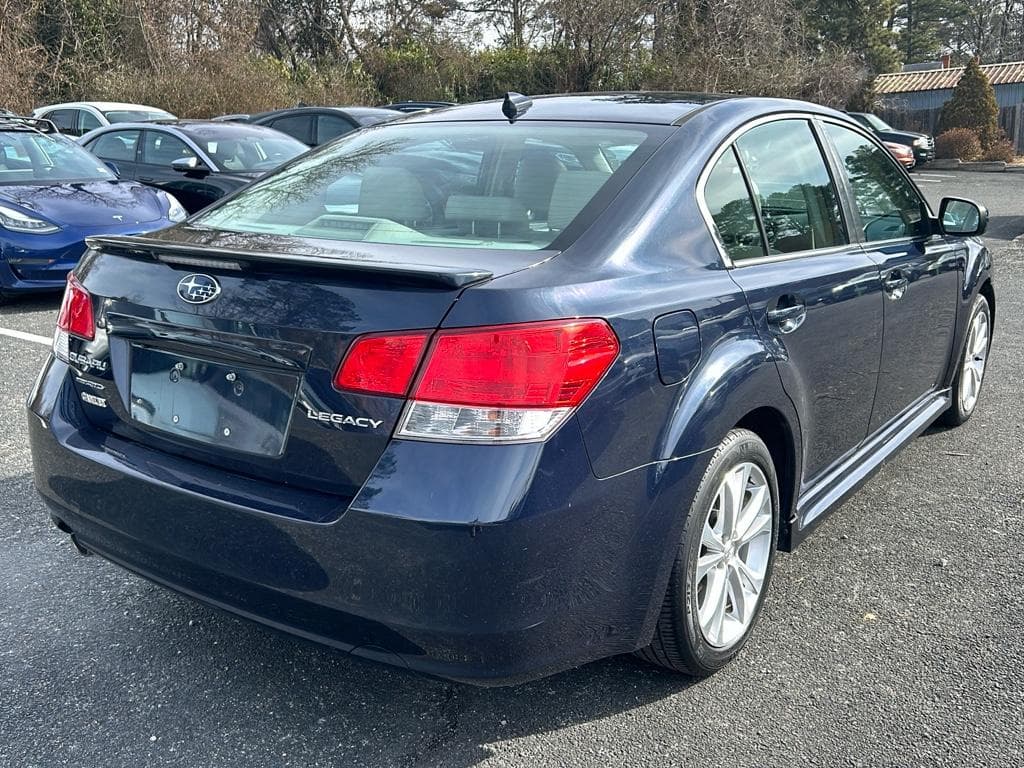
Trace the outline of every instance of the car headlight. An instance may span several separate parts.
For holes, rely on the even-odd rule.
[[[928,141],[927,137],[922,137],[914,140],[913,145],[917,147],[925,147],[928,145]]]
[[[11,208],[0,206],[0,226],[11,231],[24,233],[47,234],[59,231],[60,227],[53,223],[42,219],[33,217]]]
[[[187,218],[188,214],[186,210],[174,196],[167,192],[163,192],[168,206],[167,216],[170,221],[177,222],[182,222]]]

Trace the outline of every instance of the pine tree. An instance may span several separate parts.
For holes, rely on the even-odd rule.
[[[967,128],[977,133],[983,148],[987,149],[1000,139],[1001,133],[998,121],[999,109],[994,90],[986,75],[981,69],[977,59],[972,59],[967,65],[953,92],[951,99],[943,106],[938,129],[940,133],[953,128]]]

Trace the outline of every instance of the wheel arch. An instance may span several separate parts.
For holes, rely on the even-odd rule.
[[[777,544],[778,548],[787,551],[791,549],[791,527],[794,523],[799,488],[800,468],[798,430],[779,409],[769,406],[763,406],[750,411],[737,422],[735,427],[747,429],[756,434],[765,444],[772,458],[778,481],[780,508],[779,532]]]

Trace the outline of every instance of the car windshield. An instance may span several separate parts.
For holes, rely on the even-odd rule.
[[[117,177],[103,162],[68,138],[60,135],[47,135],[26,131],[0,132],[0,184],[20,184],[36,182],[57,182],[113,180]]]
[[[260,172],[268,171],[297,156],[308,151],[309,147],[291,137],[274,130],[260,127],[222,122],[189,126],[182,129],[214,162],[221,171]]]
[[[137,122],[147,122],[161,120],[171,120],[176,118],[173,114],[159,110],[110,110],[103,113],[110,123]]]
[[[604,187],[618,188],[653,151],[669,129],[652,126],[548,125],[525,123],[429,123],[390,125],[357,133],[309,154],[193,220],[193,224],[214,229],[376,243],[504,249],[546,249]]]

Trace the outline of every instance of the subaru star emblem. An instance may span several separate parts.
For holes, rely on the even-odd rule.
[[[180,280],[177,286],[177,292],[180,298],[186,302],[194,304],[199,304],[211,301],[219,296],[221,288],[217,280],[211,276],[203,274],[190,274]]]

